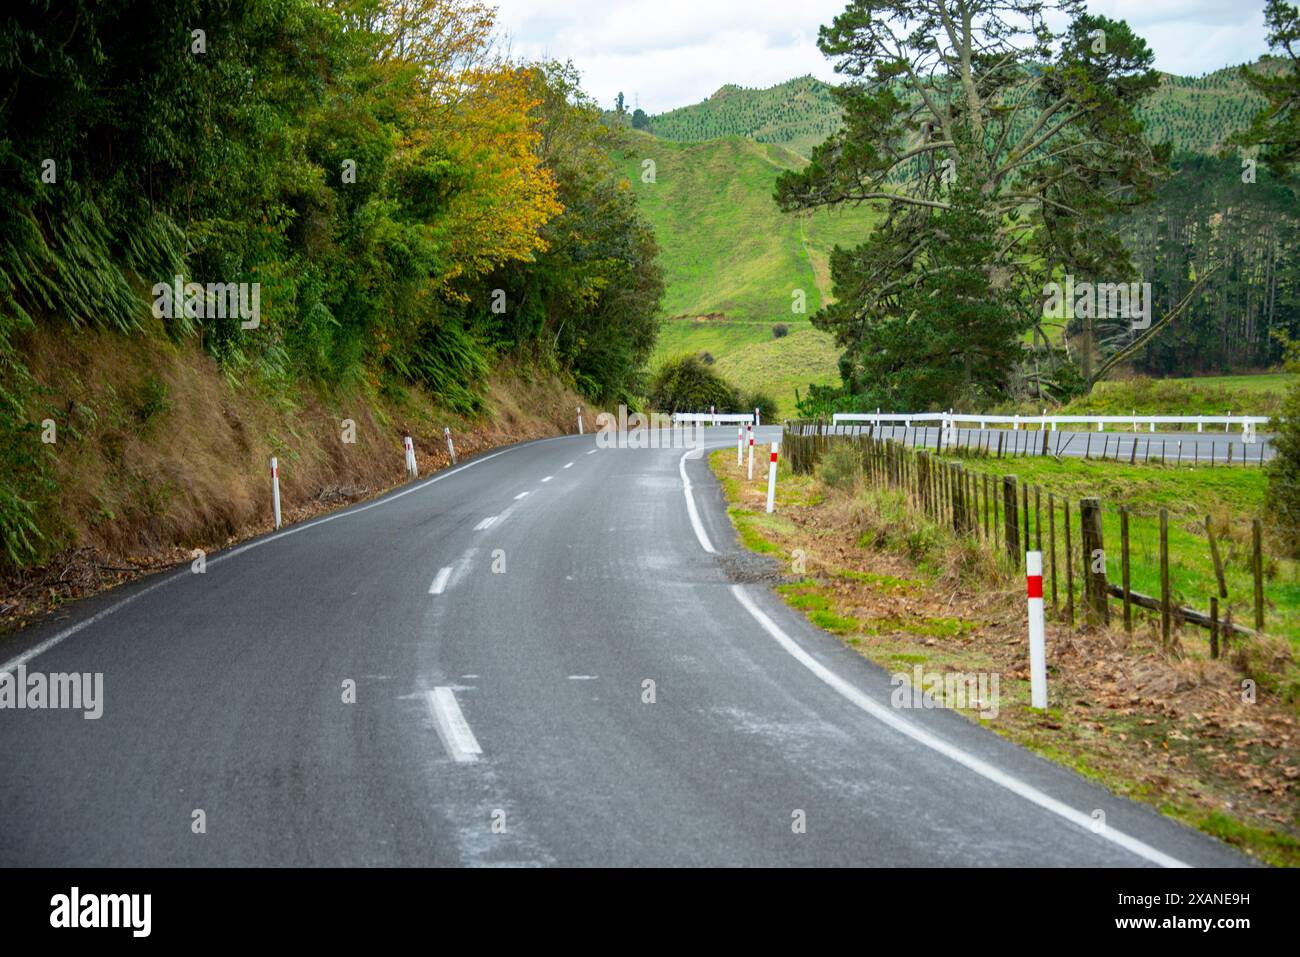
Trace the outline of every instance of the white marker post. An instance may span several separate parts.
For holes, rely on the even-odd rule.
[[[457,460],[451,433],[449,427],[444,427],[444,433],[451,463],[453,465],[457,464]]]
[[[748,434],[748,444],[749,448],[748,461],[748,479],[752,481],[753,477],[754,442],[752,425],[747,426]]]
[[[737,447],[737,466],[740,467],[743,463],[743,442],[744,430],[743,426],[738,426]]]
[[[417,464],[414,451],[412,438],[409,435],[404,438],[404,443],[406,470],[409,477],[413,478],[417,476]]]
[[[1047,708],[1047,691],[1045,657],[1045,635],[1042,566],[1042,552],[1028,551],[1026,555],[1029,637],[1031,684],[1031,703],[1033,708],[1043,710]]]
[[[281,527],[281,510],[280,493],[278,477],[278,464],[276,456],[271,458],[274,522],[276,530]]]
[[[577,408],[577,418],[578,430],[580,435],[584,435],[584,428],[582,414],[582,407],[580,404]]]
[[[774,440],[771,445],[768,488],[766,507],[766,512],[771,514],[774,510],[774,501],[778,460],[778,455],[779,443]]]
[[[754,423],[756,426],[761,424],[760,410],[759,407],[755,407],[754,412]]]
[[[711,426],[716,426],[716,406],[711,405],[710,410],[710,422]]]

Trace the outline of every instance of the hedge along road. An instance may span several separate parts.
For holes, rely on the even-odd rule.
[[[764,583],[760,560],[741,553],[708,464],[677,449],[598,449],[591,434],[516,445],[404,487],[392,495],[209,556],[204,575],[183,568],[74,605],[0,646],[1,670],[103,674],[102,717],[88,721],[79,710],[0,710],[0,863],[4,865],[369,865],[373,864],[1165,866],[1246,864],[1235,851],[1038,758],[950,711],[892,709],[889,676],[785,607]],[[735,447],[734,429],[707,431],[712,447]]]

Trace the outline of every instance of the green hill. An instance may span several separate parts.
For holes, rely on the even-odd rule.
[[[794,411],[794,388],[810,381],[835,381],[837,353],[829,337],[813,329],[806,321],[830,295],[828,257],[834,245],[856,245],[871,228],[877,214],[867,208],[783,216],[771,198],[778,173],[805,164],[805,159],[786,149],[733,136],[696,144],[676,143],[631,130],[620,161],[644,212],[656,229],[667,280],[663,325],[654,361],[683,352],[707,352],[719,360],[719,369],[745,388],[763,387],[773,392],[783,411]],[[799,314],[792,309],[796,289],[803,292],[805,311]],[[644,162],[654,161],[654,182],[643,181]],[[787,324],[791,335],[775,340],[773,326]]]
[[[659,137],[682,142],[696,142],[728,136],[746,137],[760,143],[783,146],[805,156],[841,126],[841,111],[831,95],[831,86],[810,76],[803,76],[766,89],[749,89],[729,84],[721,88],[705,101],[651,117],[651,131]]]
[[[727,136],[741,136],[763,144],[782,146],[804,156],[840,126],[842,114],[831,93],[832,86],[808,75],[761,90],[725,85],[705,101],[650,117],[650,130],[658,137],[680,142],[699,142]],[[1165,74],[1163,83],[1139,112],[1155,143],[1171,142],[1177,151],[1212,153],[1220,147],[1228,135],[1244,127],[1263,100],[1247,88],[1235,67],[1228,67],[1197,78]],[[1270,69],[1267,58],[1254,66],[1258,69]]]
[[[663,310],[666,317],[653,361],[684,352],[709,353],[726,376],[745,388],[761,387],[771,391],[785,413],[794,413],[794,390],[812,382],[827,383],[837,381],[837,351],[829,337],[813,329],[806,321],[831,294],[827,257],[834,245],[856,246],[879,216],[867,208],[796,216],[779,214],[771,198],[778,173],[802,166],[813,147],[840,126],[840,114],[829,85],[806,75],[764,90],[725,85],[706,101],[651,117],[651,131],[627,130],[622,166],[658,236],[668,285]],[[1167,76],[1141,112],[1154,142],[1172,142],[1176,152],[1212,153],[1234,132],[1245,127],[1261,100],[1244,85],[1236,68],[1227,68],[1199,77]],[[806,313],[791,313],[791,294],[797,288],[806,293]],[[654,160],[655,182],[643,182],[643,161]],[[789,325],[790,335],[776,340],[771,329],[776,322]],[[1268,59],[1256,67],[1270,69]]]

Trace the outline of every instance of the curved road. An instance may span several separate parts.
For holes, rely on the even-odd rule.
[[[590,434],[528,443],[483,456],[379,499],[209,556],[204,575],[181,569],[88,600],[0,645],[1,670],[103,673],[103,715],[96,721],[70,710],[0,710],[0,865],[1044,865],[1083,866],[1236,865],[1246,860],[1212,840],[1102,790],[948,711],[891,709],[888,675],[787,609],[763,584],[750,584],[719,490],[704,461],[677,450],[597,450]],[[735,443],[726,428],[709,432],[714,445]],[[347,682],[355,682],[355,704],[343,701]]]

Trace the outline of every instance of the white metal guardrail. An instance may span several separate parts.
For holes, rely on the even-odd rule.
[[[1145,424],[1150,432],[1155,432],[1157,424],[1196,425],[1198,434],[1203,432],[1206,425],[1223,425],[1226,433],[1236,426],[1240,427],[1245,444],[1255,443],[1257,427],[1271,421],[1268,416],[1177,416],[1145,415],[1113,416],[1045,415],[1038,416],[940,413],[878,413],[834,413],[831,423],[836,426],[854,424],[901,424],[909,428],[915,423],[938,423],[948,436],[958,424],[978,424],[982,430],[990,424],[1011,425],[1013,430],[1036,426],[1041,430],[1057,431],[1059,425],[1081,424],[1094,425],[1099,433],[1108,425],[1128,427],[1136,433]]]
[[[755,423],[755,413],[749,413],[742,414],[736,413],[673,413],[672,417],[673,423],[692,423],[696,422],[717,425],[741,423]]]

